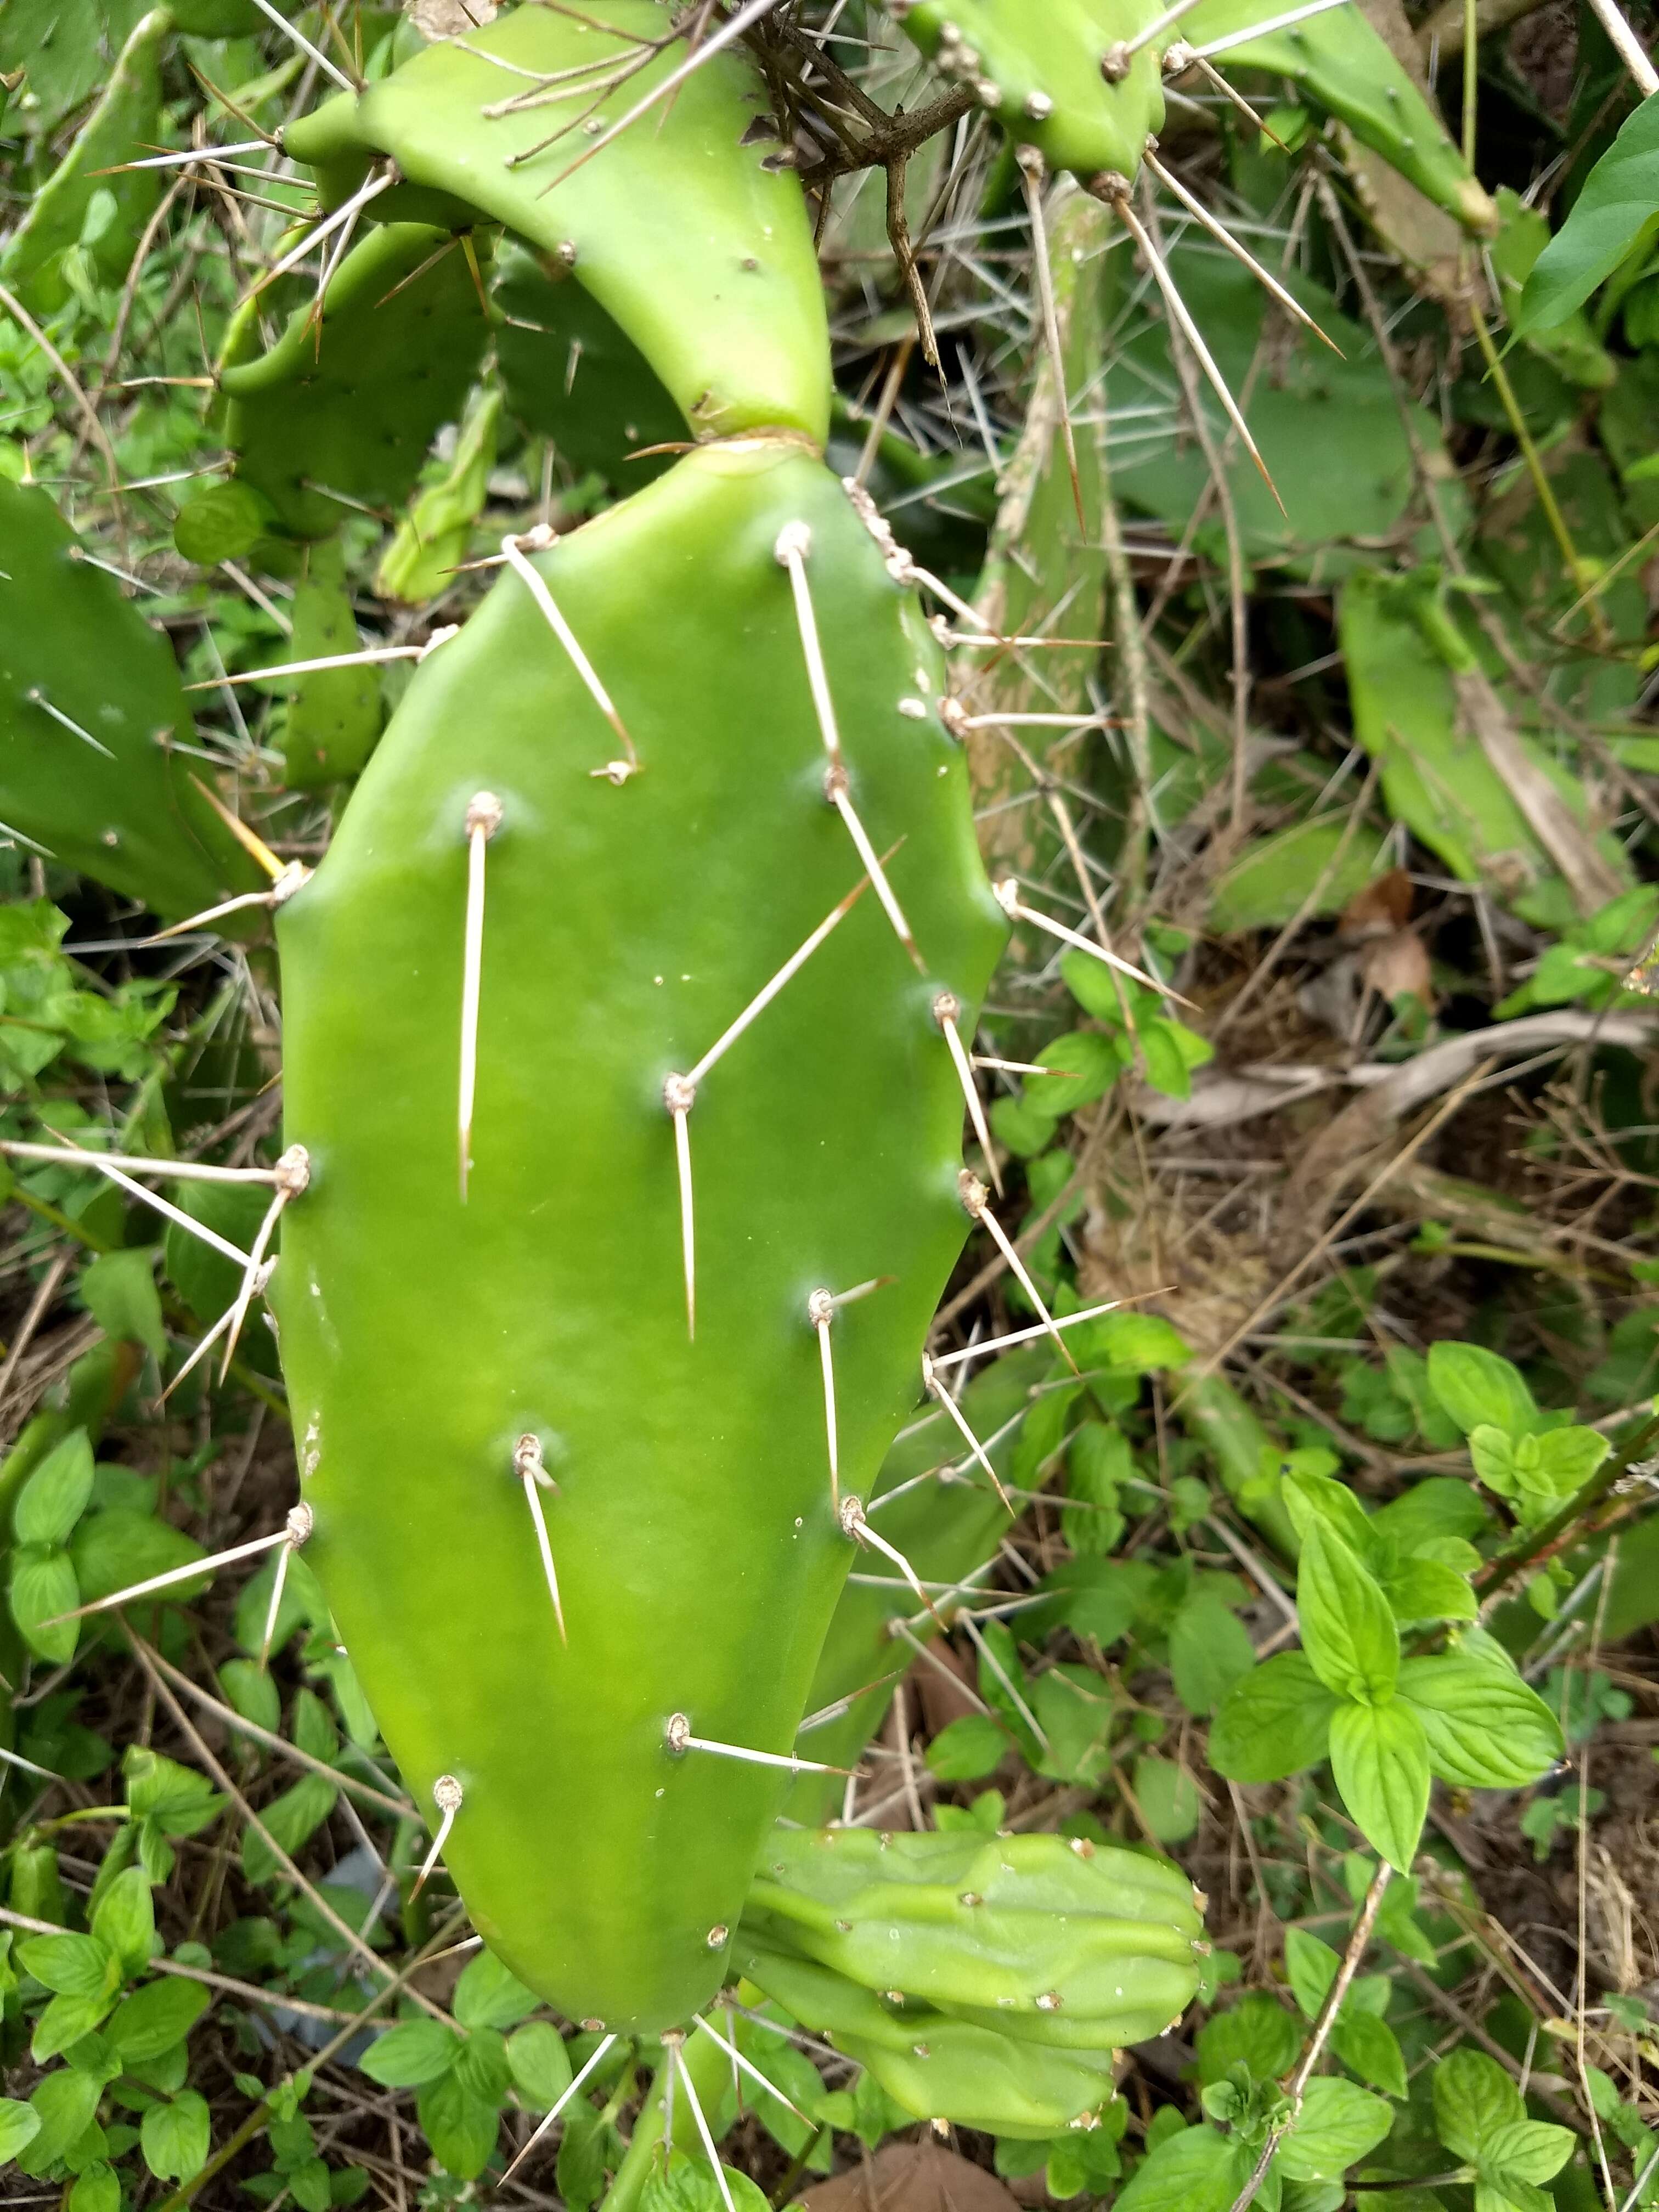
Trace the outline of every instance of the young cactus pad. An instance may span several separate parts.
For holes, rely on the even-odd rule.
[[[450,1814],[443,1854],[482,1935],[520,1977],[572,2017],[640,2032],[681,2024],[718,1989],[750,1876],[770,1832],[824,1631],[854,1553],[847,1526],[915,1398],[921,1346],[969,1223],[958,1191],[963,1102],[938,1013],[947,992],[967,1035],[1006,932],[978,860],[964,763],[938,717],[943,665],[925,623],[832,477],[784,441],[714,445],[535,561],[535,572],[614,705],[610,722],[520,574],[507,574],[469,625],[422,664],[313,880],[283,909],[288,1139],[309,1156],[309,1187],[288,1206],[276,1295],[317,1571],[370,1702],[420,1803]],[[803,644],[803,595],[821,645],[847,783],[836,782]],[[693,1086],[684,1079],[835,915],[842,918]],[[476,1016],[476,1091],[465,1197],[458,1158],[458,1088]],[[831,1344],[842,1519],[835,1507],[820,1364]],[[771,1767],[700,1747],[707,1741],[770,1755]],[[687,1246],[695,1253],[696,1336],[688,1328]],[[868,836],[861,859],[835,784]],[[615,767],[620,722],[639,760]],[[814,1293],[867,1293],[830,1310]]]
[[[224,827],[171,745],[193,744],[194,732],[173,654],[107,571],[89,558],[45,490],[0,482],[0,820],[33,847],[173,920],[264,884],[259,871]]]
[[[1050,167],[1072,170],[1086,179],[1107,172],[1133,178],[1139,166],[1146,137],[1161,130],[1165,112],[1159,58],[1171,34],[1166,31],[1130,52],[1128,49],[1165,11],[1155,0],[889,0],[890,11],[943,73],[967,83],[1014,139],[1035,146]]]
[[[716,55],[611,143],[604,137],[684,58],[667,9],[650,0],[599,0],[586,9],[523,6],[459,41],[429,47],[356,99],[343,95],[288,131],[288,150],[318,168],[325,198],[337,203],[362,187],[376,157],[387,156],[428,216],[447,207],[458,222],[484,216],[561,260],[645,355],[699,436],[728,435],[753,428],[790,428],[821,447],[827,433],[830,391],[824,298],[801,191],[781,161],[766,90],[750,63],[732,50]],[[568,98],[572,70],[594,70],[580,99]],[[402,186],[386,196],[388,212],[405,196]]]

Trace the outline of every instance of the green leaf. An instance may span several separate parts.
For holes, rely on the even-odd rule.
[[[40,2065],[92,2034],[107,2013],[113,2000],[112,1989],[85,1995],[55,1996],[35,2023],[30,2045],[31,2057]]]
[[[166,1357],[166,1332],[154,1272],[155,1248],[131,1247],[98,1255],[82,1272],[78,1285],[82,1303],[110,1337],[142,1346],[159,1362]]]
[[[1212,1713],[1236,1684],[1248,1676],[1255,1664],[1254,1650],[1243,1625],[1219,1594],[1200,1588],[1181,1606],[1170,1629],[1169,1662],[1176,1692],[1188,1711],[1199,1717]]]
[[[1280,2145],[1276,2161],[1285,2179],[1302,2182],[1340,2179],[1346,2168],[1368,2155],[1390,2132],[1395,2117],[1386,2100],[1337,2077],[1317,2077],[1307,2085],[1297,2119]]]
[[[1146,1079],[1151,1087],[1167,1096],[1184,1100],[1191,1097],[1191,1070],[1213,1058],[1213,1048],[1198,1034],[1167,1017],[1156,1017],[1139,1023],[1136,1032]]]
[[[65,2067],[44,2076],[28,2100],[39,2123],[38,2130],[25,2146],[19,2161],[26,2173],[40,2174],[59,2161],[85,2133],[94,2118],[102,2087],[97,2075]]]
[[[1310,2021],[1317,2019],[1341,1966],[1339,1955],[1329,1945],[1304,1930],[1291,1927],[1285,1933],[1285,1956],[1287,1979],[1300,2010]]]
[[[1449,1784],[1464,1788],[1516,1789],[1536,1781],[1564,1754],[1565,1744],[1559,1720],[1546,1704],[1509,1666],[1455,1652],[1407,1661],[1401,1670],[1398,1694],[1413,1708],[1424,1729],[1431,1770]]]
[[[947,1724],[929,1743],[925,1755],[928,1769],[941,1780],[951,1782],[980,1779],[994,1771],[1010,1748],[1009,1738],[999,1723],[989,1715],[969,1714]]]
[[[204,1558],[203,1547],[189,1536],[148,1512],[114,1505],[86,1516],[76,1529],[71,1547],[78,1583],[87,1602],[109,1596],[134,1583]],[[210,1575],[176,1584],[152,1604],[141,1603],[133,1615],[141,1623],[162,1603],[186,1604],[207,1588]]]
[[[1525,336],[1562,324],[1620,264],[1638,255],[1659,231],[1659,94],[1653,94],[1627,118],[1614,142],[1590,171],[1561,231],[1545,247],[1527,279],[1512,320],[1517,335]]]
[[[1324,1474],[1286,1462],[1282,1472],[1281,1495],[1298,1539],[1304,1539],[1309,1527],[1318,1521],[1370,1569],[1377,1566],[1382,1550],[1376,1534],[1361,1504],[1346,1485]]]
[[[467,1966],[456,1985],[453,2010],[459,2024],[468,2030],[488,2027],[501,2029],[514,2026],[538,2008],[541,2000],[520,1982],[486,1948]]]
[[[565,2041],[556,2028],[547,2022],[532,2022],[518,2029],[507,2041],[506,2054],[513,2081],[524,2100],[534,2109],[544,2112],[551,2108],[572,2081],[572,2069]]]
[[[17,1960],[26,1972],[53,1992],[78,1996],[114,1992],[120,1981],[119,1962],[111,1948],[92,1935],[67,1934],[29,1939],[19,1947]]]
[[[446,2024],[423,2016],[399,2022],[377,2038],[359,2061],[360,2069],[374,2081],[388,2087],[423,2087],[448,2075],[460,2052],[460,2041]]]
[[[1397,2038],[1384,2020],[1372,2013],[1346,2009],[1332,2031],[1332,2045],[1344,2064],[1374,2087],[1402,2100],[1410,2092],[1404,2059]]]
[[[68,2197],[67,2212],[121,2212],[121,2190],[119,2179],[113,2167],[106,2160],[96,2160],[77,2177]]]
[[[205,2166],[211,2143],[210,2112],[204,2098],[196,2091],[182,2090],[169,2102],[155,2106],[144,2113],[141,2125],[141,2148],[149,2172],[160,2180],[189,2181]]]
[[[30,2105],[9,2098],[0,2098],[0,2164],[11,2160],[35,2138],[42,2124],[40,2116]]]
[[[307,1773],[261,1810],[260,1819],[272,1838],[292,1857],[329,1817],[338,1798],[338,1790],[323,1776]],[[280,1861],[264,1837],[251,1826],[244,1832],[242,1852],[243,1869],[251,1882],[260,1885],[276,1880],[283,1871]]]
[[[1196,1832],[1201,1815],[1201,1802],[1196,1784],[1188,1772],[1174,1761],[1150,1753],[1136,1759],[1133,1773],[1133,1787],[1140,1812],[1156,1840],[1167,1844],[1184,1841]]]
[[[675,2153],[663,2167],[654,2162],[640,2198],[640,2212],[724,2212],[724,2201],[714,2169],[705,2160]],[[723,2169],[735,2212],[764,2212],[767,2200],[755,2182],[729,2166]]]
[[[1611,1439],[1586,1426],[1571,1426],[1545,1433],[1536,1439],[1539,1470],[1556,1496],[1565,1498],[1583,1486],[1605,1462],[1612,1451]]]
[[[1284,1653],[1255,1665],[1227,1694],[1212,1729],[1209,1744],[1210,1764],[1224,1777],[1243,1784],[1257,1784],[1282,1779],[1314,1765],[1325,1756],[1331,1721],[1340,1701],[1319,1680],[1304,1653]]]
[[[447,2073],[419,2092],[416,2114],[434,2155],[447,2172],[459,2179],[470,2181],[482,2174],[494,2150],[499,2130],[500,2114],[496,2106],[477,2097],[452,2073]]]
[[[1412,1709],[1398,1698],[1379,1707],[1345,1703],[1335,1715],[1331,1726],[1330,1756],[1334,1777],[1346,1808],[1368,1841],[1399,1871],[1409,1872],[1426,1813],[1431,1777],[1423,1725]]]
[[[1468,1576],[1435,1559],[1420,1557],[1408,1559],[1383,1577],[1382,1588],[1397,1620],[1402,1624],[1444,1620],[1473,1621],[1478,1617],[1478,1606]]]
[[[14,1515],[14,1530],[21,1543],[57,1547],[64,1546],[91,1497],[94,1474],[93,1451],[86,1432],[82,1428],[64,1437],[35,1469],[18,1496]]]
[[[1443,1340],[1432,1344],[1428,1357],[1429,1382],[1442,1406],[1467,1437],[1479,1427],[1490,1425],[1503,1431],[1514,1441],[1534,1431],[1538,1423],[1538,1410],[1528,1386],[1511,1363],[1479,1346]]]
[[[1298,1572],[1297,1599],[1305,1656],[1322,1681],[1338,1696],[1379,1702],[1392,1695],[1401,1660],[1398,1629],[1381,1586],[1344,1543],[1329,1534],[1322,1522],[1312,1521],[1304,1534]]]
[[[9,1595],[12,1617],[31,1650],[53,1665],[66,1665],[74,1656],[79,1637],[79,1622],[58,1618],[77,1608],[81,1592],[69,1553],[59,1548],[30,1545],[19,1549],[12,1570]]]
[[[124,1753],[122,1763],[129,1806],[138,1819],[154,1820],[167,1836],[177,1838],[196,1835],[216,1819],[226,1802],[206,1778],[146,1747],[135,1745]]]
[[[1183,2130],[1161,2141],[1138,2168],[1115,2201],[1114,2212],[1227,2212],[1249,2174],[1251,2160],[1241,2142],[1205,2124]]]
[[[1227,2011],[1218,2013],[1199,2032],[1195,2043],[1201,2083],[1206,2086],[1222,2080],[1236,2064],[1243,2063],[1253,2081],[1262,2083],[1278,2080],[1295,2064],[1303,2035],[1295,2018],[1271,1995],[1260,1991],[1248,1993]]]
[[[1553,2179],[1571,2154],[1576,2142],[1572,2132],[1560,2126],[1524,2119],[1504,2123],[1486,2135],[1476,2163],[1481,2176],[1505,2185],[1516,2180],[1540,2185]]]
[[[185,560],[202,566],[214,566],[224,561],[240,559],[253,547],[266,532],[269,509],[266,501],[248,485],[228,482],[193,494],[180,508],[174,520],[173,538],[176,549]]]
[[[151,1885],[143,1868],[134,1867],[123,1871],[106,1891],[94,1912],[92,1923],[94,1936],[115,1954],[126,1977],[136,1975],[148,1964],[155,1948],[155,1926]]]
[[[1026,1080],[1024,1103],[1052,1121],[1097,1100],[1109,1089],[1123,1069],[1123,1057],[1114,1040],[1096,1031],[1076,1031],[1055,1038],[1036,1054],[1036,1065],[1056,1072]]]
[[[145,2065],[159,2059],[183,2039],[213,2001],[210,1990],[198,1983],[170,1978],[151,1982],[124,2000],[103,2032],[119,2057],[128,2064]]]
[[[1527,2118],[1522,2094],[1502,2066],[1486,2054],[1465,2046],[1450,2053],[1434,2068],[1431,2077],[1436,2131],[1443,2146],[1455,2157],[1470,2164],[1479,2164],[1486,2143],[1500,2130]]]
[[[485,2027],[471,2030],[465,2038],[453,2070],[457,2080],[472,2096],[498,2110],[507,2102],[513,2081],[501,2031]]]

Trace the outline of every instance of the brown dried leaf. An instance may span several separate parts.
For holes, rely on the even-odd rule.
[[[1429,955],[1419,936],[1411,928],[1401,928],[1370,942],[1360,957],[1360,970],[1366,986],[1390,1005],[1407,995],[1413,996],[1425,1006],[1432,1006],[1434,997]]]
[[[1409,873],[1402,867],[1389,871],[1362,888],[1342,910],[1339,933],[1346,939],[1370,936],[1380,929],[1393,931],[1404,928],[1411,919],[1415,894]]]
[[[996,2176],[926,2137],[919,2142],[890,2143],[863,2165],[815,2185],[794,2201],[805,2212],[1020,2212],[1017,2199]]]

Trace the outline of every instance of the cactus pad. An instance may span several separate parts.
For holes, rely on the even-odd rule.
[[[289,131],[288,150],[319,169],[328,198],[343,198],[362,181],[374,156],[389,156],[429,212],[441,203],[497,221],[544,252],[558,255],[647,358],[698,436],[722,436],[758,427],[793,429],[820,447],[827,434],[830,385],[823,297],[803,198],[796,179],[780,167],[775,137],[763,129],[769,101],[758,76],[736,52],[721,53],[613,143],[599,148],[598,137],[667,76],[684,50],[665,36],[670,18],[653,0],[599,0],[588,9],[523,6],[459,42],[429,47],[356,99],[343,95]],[[568,81],[538,100],[536,80],[594,65],[594,92],[572,99]]]
[[[352,503],[396,507],[413,488],[437,429],[458,417],[483,356],[489,327],[465,253],[447,231],[398,222],[374,231],[348,253],[329,286],[319,323],[309,307],[295,311],[284,334],[266,354],[222,368],[219,385],[229,401],[226,440],[238,453],[237,477],[269,499],[283,531],[303,539],[325,538],[341,526]]]
[[[975,851],[964,763],[937,718],[944,670],[930,634],[832,477],[785,441],[710,447],[536,562],[636,745],[641,771],[619,784],[599,774],[617,741],[521,577],[504,579],[464,632],[422,662],[313,880],[283,908],[288,1137],[310,1154],[311,1187],[289,1207],[276,1291],[313,1537],[307,1551],[386,1738],[422,1805],[452,1777],[446,1857],[481,1932],[518,1975],[572,2016],[639,2030],[678,2024],[719,1988],[744,1892],[784,1791],[781,1771],[686,1746],[686,1735],[787,1758],[853,1549],[832,1506],[813,1292],[875,1286],[833,1316],[842,1485],[863,1496],[912,1404],[923,1336],[969,1224],[958,1196],[963,1100],[933,1008],[948,989],[970,1024],[1006,933]],[[779,538],[799,525],[852,795],[921,948],[919,975],[874,892],[863,896],[707,1076],[688,1115],[696,1221],[697,1328],[688,1337],[670,1078],[696,1063],[865,876],[826,787],[826,757]],[[485,872],[472,1168],[462,1201],[455,1115],[470,866]],[[568,1643],[562,1640],[525,1493],[539,1464]]]
[[[380,681],[373,665],[308,672],[293,679],[283,743],[284,784],[290,789],[317,788],[360,773],[372,751],[381,729]],[[362,649],[346,575],[344,552],[338,535],[308,547],[295,597],[290,650],[296,661],[353,654]]]
[[[172,653],[107,573],[88,560],[46,491],[0,481],[0,544],[5,547],[0,590],[0,822],[64,863],[174,919],[264,884],[258,870],[223,828],[169,745],[193,740],[193,728]]]
[[[1112,172],[1132,178],[1139,168],[1146,138],[1162,129],[1164,106],[1159,56],[1167,37],[1150,42],[1132,57],[1117,58],[1116,51],[1164,12],[1156,0],[891,0],[891,12],[943,73],[969,84],[1014,140],[1035,145],[1049,166],[1088,177]]]

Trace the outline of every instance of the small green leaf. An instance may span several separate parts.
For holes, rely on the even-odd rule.
[[[28,1545],[20,1547],[12,1567],[9,1597],[12,1617],[31,1650],[53,1665],[66,1665],[74,1656],[79,1637],[79,1623],[59,1617],[75,1610],[81,1601],[76,1571],[68,1553],[61,1548]]]
[[[1176,1762],[1149,1753],[1136,1759],[1133,1772],[1133,1788],[1144,1820],[1157,1840],[1168,1844],[1183,1841],[1196,1832],[1203,1809],[1197,1787],[1190,1775]]]
[[[174,520],[173,538],[176,549],[185,560],[204,567],[243,557],[258,541],[267,528],[267,503],[247,485],[228,482],[194,494],[180,508]]]
[[[120,1979],[119,1963],[112,1948],[94,1936],[68,1933],[60,1936],[31,1938],[19,1947],[18,1960],[24,1971],[54,1993],[81,1996],[113,1992]]]
[[[92,1449],[85,1430],[77,1430],[63,1439],[36,1468],[18,1496],[14,1514],[14,1529],[20,1543],[64,1547],[92,1495],[94,1469]]]
[[[1372,2013],[1345,2008],[1344,2015],[1334,2026],[1332,2035],[1333,2046],[1344,2064],[1374,2087],[1395,2098],[1404,2100],[1410,2091],[1404,2058],[1398,2039],[1385,2021]]]
[[[507,2057],[514,2083],[526,2104],[539,2111],[549,2111],[572,2081],[572,2068],[564,2039],[550,2022],[532,2022],[518,2029],[506,2042]]]
[[[184,2182],[191,2179],[206,2163],[211,2143],[210,2112],[204,2098],[197,2092],[184,2089],[167,2103],[155,2105],[144,2113],[141,2125],[141,2148],[149,2171],[157,2179]]]
[[[1515,1790],[1537,1780],[1565,1753],[1560,1723],[1542,1699],[1508,1665],[1455,1652],[1407,1661],[1402,1668],[1399,1692],[1422,1723],[1432,1771],[1456,1787]]]
[[[1115,2198],[1113,2212],[1228,2212],[1249,2172],[1251,2160],[1243,2143],[1206,2124],[1171,2134],[1158,2143]]]
[[[29,2102],[40,2124],[36,2133],[23,2147],[19,2162],[26,2172],[38,2175],[58,2162],[82,2136],[94,2118],[102,2088],[97,2075],[65,2067],[46,2075],[33,2089]]]
[[[1402,1624],[1436,1621],[1474,1621],[1478,1616],[1478,1606],[1468,1576],[1435,1559],[1420,1557],[1408,1559],[1383,1578],[1382,1588],[1397,1620]]]
[[[1296,2020],[1274,1997],[1262,1991],[1249,1992],[1228,2010],[1216,2014],[1199,2032],[1195,2044],[1201,2083],[1206,2086],[1222,2081],[1236,2064],[1242,2063],[1255,2083],[1276,2081],[1293,2066],[1301,2046],[1302,2034]]]
[[[1436,2131],[1443,2146],[1455,2157],[1470,2164],[1479,2164],[1486,2143],[1501,2130],[1526,2118],[1525,2106],[1519,2090],[1502,2066],[1486,2054],[1466,2046],[1452,2052],[1434,2068],[1431,2078]]]
[[[1382,1588],[1346,1546],[1316,1519],[1304,1534],[1298,1572],[1297,1599],[1305,1656],[1322,1682],[1340,1697],[1379,1703],[1392,1695],[1401,1660],[1398,1629]]]
[[[1310,2021],[1317,2020],[1340,1968],[1340,1960],[1332,1947],[1304,1930],[1291,1927],[1286,1932],[1285,1945],[1285,1969],[1291,1989],[1304,2015]]]
[[[1288,2182],[1340,2181],[1346,2169],[1364,2158],[1389,2135],[1395,2117],[1386,2100],[1337,2077],[1318,2077],[1308,2083],[1297,2121],[1280,2145],[1277,2160],[1281,2174]]]
[[[1504,2123],[1486,2135],[1476,2163],[1480,2175],[1504,2185],[1516,2180],[1539,2185],[1550,2181],[1571,2155],[1576,2140],[1571,2130],[1560,2126],[1524,2119]]]
[[[181,2042],[212,2002],[211,1992],[201,1984],[179,1978],[153,1981],[128,1996],[118,2007],[104,2032],[116,2052],[126,2063],[142,2065],[153,2063]]]
[[[1218,1593],[1200,1588],[1181,1606],[1170,1628],[1169,1662],[1176,1692],[1188,1711],[1201,1717],[1214,1711],[1235,1685],[1249,1675],[1255,1664],[1254,1650],[1242,1622]]]
[[[1334,1777],[1346,1808],[1368,1841],[1399,1871],[1409,1872],[1426,1813],[1431,1773],[1424,1729],[1415,1712],[1401,1699],[1378,1706],[1346,1703],[1339,1708],[1331,1726],[1330,1756]]]
[[[469,1964],[457,1984],[453,2002],[454,2016],[460,2026],[467,2030],[485,2027],[501,2029],[514,2026],[537,2009],[541,2001],[506,1968],[487,1948]]]
[[[1221,1775],[1243,1784],[1257,1784],[1282,1779],[1314,1765],[1326,1755],[1331,1721],[1340,1701],[1319,1680],[1304,1653],[1282,1653],[1256,1665],[1228,1692],[1212,1729],[1209,1744],[1210,1762]]]
[[[148,1964],[155,1948],[155,1926],[151,1885],[143,1868],[134,1867],[123,1871],[106,1891],[94,1914],[92,1933],[114,1954],[128,1978],[137,1973]]]
[[[76,2180],[68,2197],[67,2212],[121,2212],[121,2187],[116,2171],[106,2160],[98,2160],[84,2170]]]
[[[927,1767],[939,1779],[951,1782],[980,1779],[993,1773],[1010,1748],[1010,1740],[1000,1723],[989,1715],[969,1714],[946,1725],[929,1743],[926,1755]]]
[[[8,2098],[0,2098],[0,2164],[15,2158],[37,2136],[42,2124],[40,2116],[30,2105]]]
[[[359,2061],[361,2069],[382,2086],[392,2087],[422,2087],[436,2081],[450,2072],[460,2051],[460,2041],[444,2023],[424,2017],[399,2022],[376,2039]]]
[[[1659,94],[1650,95],[1626,118],[1613,143],[1590,170],[1560,232],[1546,246],[1526,281],[1512,319],[1517,335],[1527,336],[1562,324],[1620,265],[1635,256],[1659,230]]]
[[[496,2106],[477,2097],[451,2071],[421,2090],[417,2100],[417,2117],[434,2154],[447,2172],[459,2179],[470,2181],[482,2174],[494,2150],[499,2130],[500,2116]]]
[[[260,1818],[273,1841],[292,1857],[326,1820],[333,1811],[339,1792],[325,1777],[308,1772],[262,1809]],[[242,1865],[249,1881],[258,1885],[276,1880],[283,1872],[281,1862],[264,1835],[250,1826],[243,1833]]]
[[[30,2045],[31,2055],[37,2065],[45,2063],[93,2033],[107,2013],[113,2000],[112,1989],[86,1995],[64,1995],[54,1997],[35,2023]]]
[[[1483,1425],[1495,1426],[1514,1440],[1533,1432],[1538,1423],[1538,1409],[1529,1389],[1513,1364],[1480,1347],[1443,1340],[1431,1346],[1427,1360],[1430,1384],[1441,1404],[1467,1437]]]
[[[155,1248],[131,1247],[98,1255],[82,1272],[78,1285],[82,1304],[111,1338],[141,1346],[159,1362],[166,1357],[166,1333],[155,1276]]]

